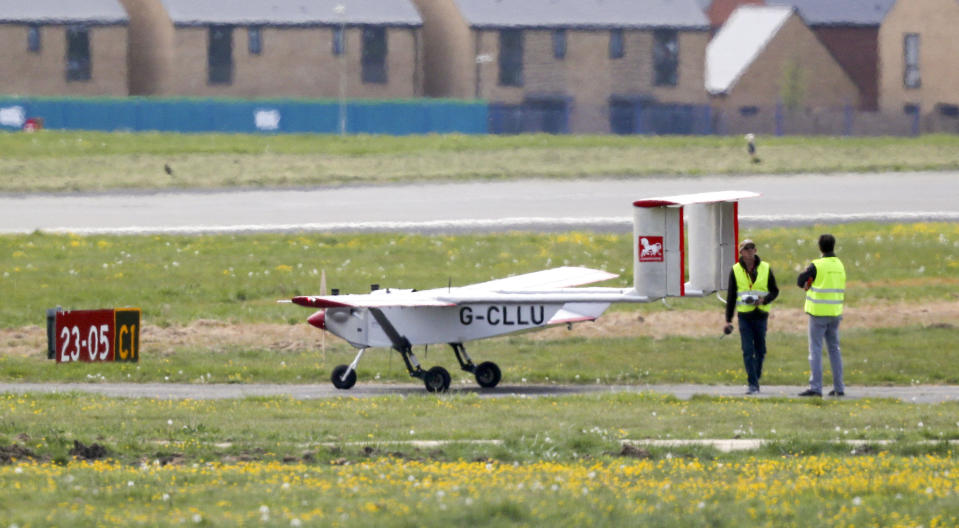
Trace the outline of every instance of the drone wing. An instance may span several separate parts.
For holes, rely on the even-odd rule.
[[[495,302],[507,303],[528,302],[562,302],[566,301],[589,302],[609,302],[608,298],[611,294],[615,300],[621,300],[623,290],[614,288],[582,289],[573,287],[611,279],[618,276],[605,271],[581,267],[560,267],[551,269],[453,288],[440,288],[422,291],[387,289],[379,290],[366,294],[356,294],[329,296],[296,296],[291,301],[297,305],[319,308],[354,307],[398,307],[455,306],[462,303]]]
[[[579,267],[558,267],[550,269],[474,284],[462,287],[461,290],[479,290],[503,292],[510,291],[537,291],[561,288],[567,288],[604,281],[618,277],[618,275],[601,270]]]

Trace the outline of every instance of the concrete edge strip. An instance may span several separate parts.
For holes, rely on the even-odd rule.
[[[709,447],[725,453],[757,450],[763,447],[783,443],[785,440],[741,439],[684,439],[654,440],[646,439],[636,440],[628,439],[619,441],[622,446],[675,448],[684,447]],[[324,447],[328,448],[341,447],[410,447],[426,449],[434,449],[453,445],[502,446],[505,442],[500,439],[457,439],[453,440],[411,440],[375,441],[323,442],[312,444],[302,444],[303,448],[314,447]],[[833,445],[845,446],[853,449],[869,446],[891,446],[901,442],[896,440],[872,440],[848,439],[846,440],[830,440],[824,442]],[[959,446],[959,440],[952,439],[939,441],[926,440],[913,443],[904,442],[909,445],[936,445],[944,442],[952,446]],[[215,447],[225,449],[233,446],[232,442],[217,442],[212,444]],[[172,444],[167,440],[155,440],[153,444],[167,446]]]
[[[671,440],[623,440],[621,444],[626,445],[656,447],[683,447],[696,446],[711,447],[723,452],[755,450],[768,445],[775,445],[785,442],[785,440],[745,439],[673,439]],[[896,445],[900,441],[892,440],[869,440],[847,439],[845,440],[831,440],[825,442],[834,445],[841,445],[856,448],[875,445],[882,446]],[[950,445],[959,445],[959,440],[927,440],[916,442],[920,445],[936,445],[942,442],[946,442]],[[911,446],[910,442],[905,442]]]
[[[554,230],[587,229],[603,231],[628,231],[632,226],[632,219],[628,217],[589,217],[583,218],[513,217],[498,219],[473,219],[395,222],[387,221],[286,224],[190,225],[184,226],[68,227],[53,227],[38,229],[0,229],[0,234],[26,234],[36,231],[53,234],[101,235],[176,234],[190,235],[240,233],[282,233],[305,232],[359,233],[372,232],[403,232],[410,231],[430,233],[499,231],[514,230]],[[774,226],[807,225],[821,223],[884,222],[959,222],[959,212],[934,211],[930,212],[889,212],[854,214],[767,215],[744,215],[740,217],[741,224],[748,226]]]

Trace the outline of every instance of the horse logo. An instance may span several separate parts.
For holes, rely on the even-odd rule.
[[[639,262],[664,262],[663,243],[663,236],[643,236],[639,238],[638,252]]]

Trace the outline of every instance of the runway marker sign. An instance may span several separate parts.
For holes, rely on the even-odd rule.
[[[138,308],[119,308],[115,309],[55,311],[52,318],[48,317],[48,357],[59,363],[82,362],[109,362],[114,361],[137,362],[139,358],[140,315],[142,311]]]

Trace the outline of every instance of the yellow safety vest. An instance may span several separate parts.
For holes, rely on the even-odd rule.
[[[744,298],[751,295],[756,297],[763,298],[768,294],[768,280],[770,267],[768,263],[760,261],[757,270],[757,277],[754,283],[748,273],[738,261],[733,267],[733,271],[736,279],[737,287],[737,292],[736,307],[738,312],[750,312],[757,309],[768,313],[770,309],[769,305],[764,305],[748,304],[744,302]]]
[[[843,311],[844,296],[846,276],[843,264],[837,257],[825,257],[812,261],[816,268],[816,278],[806,293],[805,312],[814,316],[840,316]]]

